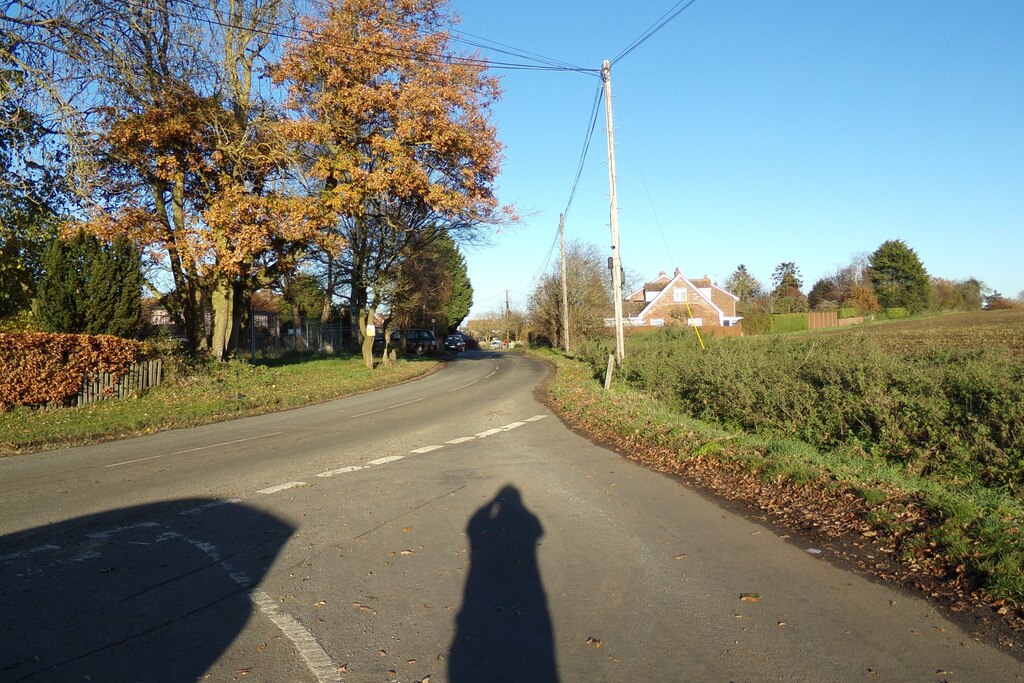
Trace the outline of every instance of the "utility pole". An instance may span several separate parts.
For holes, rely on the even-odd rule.
[[[622,271],[619,244],[615,164],[614,157],[614,133],[612,111],[612,98],[610,74],[610,61],[604,60],[601,73],[604,86],[604,97],[605,101],[610,195],[610,222],[612,247],[612,275],[616,339],[616,355],[619,366],[624,358],[624,346],[622,300]]]
[[[561,279],[562,301],[563,342],[564,350],[568,355],[569,352],[569,316],[567,290],[566,265],[566,252],[564,226],[564,212],[560,216],[559,225],[561,244]]]

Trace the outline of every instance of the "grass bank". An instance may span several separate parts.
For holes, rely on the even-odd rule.
[[[952,461],[971,449],[950,450],[938,457],[930,450],[893,453],[869,441],[870,431],[825,440],[801,438],[830,426],[813,410],[820,397],[790,383],[775,384],[761,352],[778,342],[750,345],[746,339],[717,340],[746,375],[735,377],[736,369],[718,369],[732,387],[731,392],[706,386],[691,367],[701,361],[692,356],[678,362],[676,344],[637,338],[627,343],[627,363],[607,393],[600,387],[604,369],[596,350],[590,360],[541,352],[558,369],[548,388],[555,408],[571,423],[658,470],[676,473],[729,499],[746,501],[781,523],[836,542],[834,550],[872,572],[959,604],[986,605],[1014,624],[1019,624],[1024,602],[1024,504],[1014,491],[1020,471],[999,473],[999,467],[983,459],[963,468]],[[855,389],[840,382],[873,381],[852,370],[836,385],[829,376],[816,376],[826,413],[850,413]],[[717,420],[710,406],[716,405],[715,391],[724,394],[723,404],[761,410],[761,421],[731,414]],[[903,404],[884,403],[877,413],[889,415],[881,430],[907,437],[898,423]],[[826,354],[820,347],[831,342],[808,334],[828,361],[822,367],[842,365],[850,354],[844,345]],[[977,387],[976,372],[954,364],[952,386]],[[806,346],[800,354],[786,348],[794,365],[809,364]],[[1020,370],[1005,358],[999,357],[996,368]],[[894,399],[881,391],[866,403]],[[644,370],[628,360],[641,357]],[[956,430],[942,435],[963,438]],[[1002,438],[981,427],[987,437]],[[704,387],[687,399],[695,386]],[[1003,430],[1020,429],[1020,422]],[[649,344],[640,352],[635,344]]]
[[[359,356],[320,357],[297,355],[263,365],[252,365],[239,361],[171,371],[162,386],[133,398],[106,401],[78,408],[29,409],[19,408],[0,414],[0,455],[4,455],[97,442],[169,429],[189,427],[245,416],[261,414],[311,404],[377,389],[424,375],[437,367],[437,361],[421,359],[404,360],[372,370],[367,369]]]

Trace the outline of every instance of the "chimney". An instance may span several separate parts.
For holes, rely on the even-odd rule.
[[[677,267],[676,267],[674,272],[674,276],[678,277],[681,273],[680,269]]]
[[[659,271],[659,277],[663,277],[667,275],[666,274],[665,271]]]

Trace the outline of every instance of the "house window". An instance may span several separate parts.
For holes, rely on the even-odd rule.
[[[678,303],[683,303],[687,302],[687,288],[673,288],[673,302]]]
[[[698,317],[696,318],[688,318],[688,326],[699,327],[703,326],[703,322],[702,318]]]
[[[663,318],[653,318],[655,319],[651,319],[650,324],[652,326],[658,327],[659,326],[664,326],[665,322]]]

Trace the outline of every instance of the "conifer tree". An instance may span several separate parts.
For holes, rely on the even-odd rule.
[[[99,249],[89,268],[89,277],[85,287],[86,319],[86,331],[91,334],[107,334],[127,338],[135,338],[140,330],[142,277],[140,253],[126,236],[120,234],[113,244]]]

